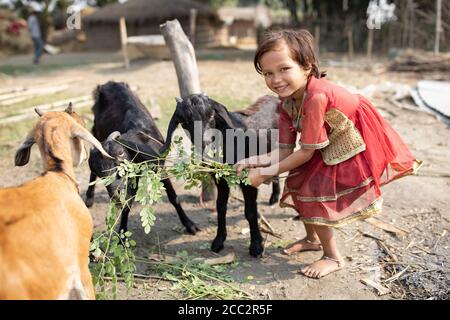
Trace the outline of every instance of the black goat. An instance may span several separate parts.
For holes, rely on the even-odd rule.
[[[236,139],[230,137],[226,131],[230,129],[240,129],[245,130],[249,129],[265,131],[278,128],[279,113],[277,108],[279,100],[274,97],[266,96],[256,104],[242,112],[228,112],[224,106],[203,94],[194,94],[182,99],[177,99],[176,109],[170,121],[165,145],[160,149],[161,153],[165,152],[170,146],[173,133],[179,123],[189,133],[191,141],[195,144],[196,137],[194,131],[196,120],[201,124],[202,152],[208,143],[212,142],[211,136],[207,135],[208,129],[220,130],[223,140],[219,145],[223,152],[223,157],[221,161],[233,164],[238,161],[237,155],[243,148],[246,157],[250,156],[249,139],[245,140],[244,145],[237,145],[233,142],[226,139]],[[262,237],[258,226],[257,199],[257,188],[247,185],[241,184],[240,187],[243,193],[245,202],[245,216],[249,223],[251,240],[249,251],[252,256],[259,257],[263,252]],[[227,234],[226,229],[226,212],[230,189],[225,180],[215,181],[219,192],[216,204],[218,216],[218,225],[217,234],[210,248],[216,253],[223,249]],[[273,192],[270,200],[271,204],[277,202],[280,192],[279,181],[273,181]],[[227,154],[227,142],[232,142],[233,148]],[[270,139],[267,140],[268,146],[265,152],[271,151]],[[257,153],[265,153],[258,149]]]
[[[164,140],[151,115],[146,108],[125,83],[111,82],[98,86],[94,92],[95,103],[93,107],[94,119],[93,134],[99,141],[103,141],[102,146],[117,160],[106,159],[94,149],[90,153],[89,164],[91,172],[90,179],[91,183],[98,177],[103,177],[111,174],[111,169],[117,166],[118,162],[125,159],[137,163],[154,159],[159,156],[158,150],[163,146]],[[163,183],[169,200],[176,210],[181,222],[185,226],[188,233],[194,234],[200,229],[186,215],[180,204],[175,191],[169,179],[164,179]],[[91,184],[86,192],[86,206],[92,207],[94,199],[95,185]],[[120,230],[127,230],[128,216],[131,204],[123,209],[121,219]],[[108,195],[112,198],[121,184],[120,178],[113,183],[107,186]],[[128,199],[136,194],[137,190],[129,187],[127,191]]]

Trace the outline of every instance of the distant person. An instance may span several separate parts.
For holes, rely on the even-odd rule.
[[[31,6],[31,13],[27,20],[28,28],[31,37],[34,45],[34,55],[33,64],[40,64],[40,59],[43,53],[44,47],[44,42],[42,38],[42,34],[41,27],[39,21],[38,16],[41,10],[36,6]]]
[[[280,205],[295,209],[306,230],[306,237],[293,243],[282,251],[287,255],[305,251],[323,251],[323,257],[298,271],[309,278],[321,278],[344,267],[344,259],[337,247],[333,229],[381,212],[382,204],[381,186],[406,175],[415,174],[421,162],[416,159],[399,136],[367,99],[360,95],[354,94],[324,78],[325,74],[319,70],[311,34],[305,30],[284,30],[269,33],[264,36],[254,59],[255,69],[264,77],[267,87],[280,96],[279,148],[268,154],[256,156],[239,161],[236,165],[238,174],[245,168],[250,168],[248,178],[254,187],[273,177],[289,171]],[[298,139],[302,148],[294,151]]]

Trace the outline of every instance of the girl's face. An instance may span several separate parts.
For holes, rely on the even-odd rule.
[[[303,69],[296,61],[291,58],[288,46],[284,42],[278,46],[278,48],[267,52],[261,56],[260,64],[267,87],[282,98],[284,98],[292,95],[295,98],[300,98],[306,88],[307,80],[310,70]]]

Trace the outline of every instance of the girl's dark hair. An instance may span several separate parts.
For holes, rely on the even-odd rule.
[[[311,73],[309,73],[317,78],[325,77],[327,72],[320,72],[318,66],[319,63],[314,50],[313,37],[307,30],[302,29],[300,30],[288,30],[270,31],[265,33],[259,46],[255,54],[254,63],[255,68],[258,73],[262,74],[262,70],[260,64],[260,60],[263,55],[264,54],[279,47],[283,41],[288,47],[290,51],[292,59],[296,61],[299,65],[305,69],[311,68]]]

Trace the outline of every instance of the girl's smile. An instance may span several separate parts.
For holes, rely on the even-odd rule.
[[[262,73],[265,79],[267,87],[283,98],[293,95],[294,98],[300,98],[303,94],[304,90],[306,87],[308,77],[310,70],[303,69],[296,61],[291,58],[290,52],[288,47],[282,40],[276,50],[269,51],[262,55],[260,62]]]

